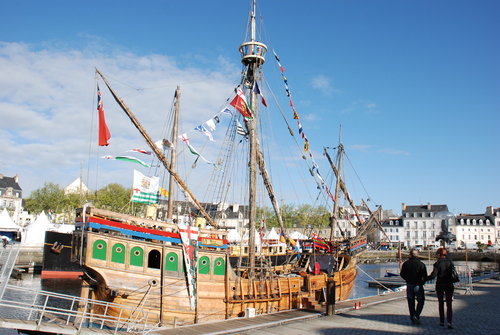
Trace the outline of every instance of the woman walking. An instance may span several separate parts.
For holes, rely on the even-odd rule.
[[[444,326],[444,304],[446,300],[446,312],[447,326],[449,329],[453,329],[452,322],[452,302],[454,290],[454,286],[452,278],[452,273],[453,265],[452,261],[447,258],[448,253],[445,248],[439,248],[437,251],[437,257],[438,259],[434,264],[433,270],[431,274],[424,279],[431,280],[437,277],[436,284],[436,292],[438,300],[439,317],[440,321],[440,326]]]

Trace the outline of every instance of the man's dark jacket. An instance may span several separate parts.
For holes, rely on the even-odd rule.
[[[400,275],[406,282],[407,284],[420,285],[424,284],[423,278],[427,277],[427,270],[425,264],[421,260],[416,257],[412,257],[403,263]]]

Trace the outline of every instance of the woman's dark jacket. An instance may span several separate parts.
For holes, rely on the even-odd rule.
[[[452,261],[446,258],[439,258],[434,264],[433,270],[431,274],[426,277],[426,281],[431,280],[437,277],[436,282],[436,289],[445,290],[449,290],[454,288],[452,280],[452,265],[453,265]]]

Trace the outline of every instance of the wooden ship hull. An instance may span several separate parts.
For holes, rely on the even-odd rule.
[[[151,312],[158,315],[157,323],[163,326],[185,325],[241,317],[250,311],[257,315],[301,308],[320,309],[326,300],[324,293],[329,281],[335,281],[336,300],[348,300],[356,275],[356,256],[340,255],[332,272],[328,274],[322,271],[316,274],[308,272],[306,267],[283,267],[279,269],[263,269],[251,279],[243,269],[237,270],[231,266],[223,238],[214,238],[220,231],[205,231],[214,241],[223,240],[221,247],[204,247],[203,237],[198,237],[198,248],[194,305],[190,291],[184,258],[186,254],[176,230],[162,222],[142,219],[92,208],[88,208],[77,214],[77,228],[74,233],[72,255],[74,261],[82,264],[84,271],[84,282],[82,296],[136,308],[137,314],[126,316],[132,319],[139,317],[141,312]],[[94,312],[110,316],[117,316],[124,311],[110,307],[106,310]],[[299,261],[302,265],[314,259],[314,254],[304,254]],[[158,227],[173,231],[166,232]]]

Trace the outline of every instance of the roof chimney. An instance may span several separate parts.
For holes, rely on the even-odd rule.
[[[488,206],[486,209],[486,211],[485,215],[489,215],[489,216],[493,215],[493,208],[492,206]]]
[[[406,204],[404,203],[402,203],[402,211],[405,211],[406,209]]]
[[[14,182],[17,183],[18,183],[18,174],[16,174],[16,176],[14,178]]]
[[[431,210],[431,205],[429,201],[427,204],[427,210]]]

